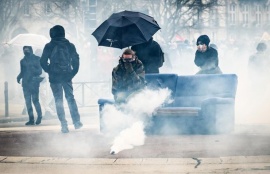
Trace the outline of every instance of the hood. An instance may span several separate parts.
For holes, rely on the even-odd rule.
[[[25,48],[29,48],[31,54],[33,54],[33,51],[32,46],[23,46],[23,51]]]
[[[209,45],[210,41],[209,37],[206,35],[202,35],[198,37],[196,44],[197,45],[201,43],[206,45],[207,47]]]
[[[50,36],[52,39],[57,38],[64,38],[65,36],[65,31],[63,26],[59,25],[56,25],[50,29]]]

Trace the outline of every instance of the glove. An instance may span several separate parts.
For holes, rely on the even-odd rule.
[[[125,68],[128,73],[132,73],[134,71],[133,68],[132,64],[127,62],[127,63],[124,64]]]
[[[20,78],[17,77],[17,83],[20,84]]]

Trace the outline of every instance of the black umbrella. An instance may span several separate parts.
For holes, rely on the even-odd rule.
[[[121,49],[130,46],[146,42],[157,32],[160,28],[156,21],[155,21],[153,17],[147,15],[139,12],[127,11],[123,11],[118,13],[114,13],[95,30],[92,34],[97,40],[99,46],[103,46],[119,48]]]

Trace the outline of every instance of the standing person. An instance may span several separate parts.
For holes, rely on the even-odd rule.
[[[145,73],[147,74],[152,73],[159,73],[159,68],[163,66],[164,58],[164,54],[159,44],[151,38],[148,42],[147,42],[132,46],[131,49],[136,52],[136,54],[139,60],[142,62],[145,69]]]
[[[29,119],[30,120],[24,124],[27,125],[34,125],[34,124],[38,125],[41,123],[42,117],[42,112],[41,107],[39,101],[39,90],[40,82],[41,82],[43,78],[38,76],[40,76],[42,72],[42,69],[40,65],[40,57],[37,56],[33,54],[33,51],[31,46],[25,46],[24,45],[23,50],[25,56],[24,57],[20,62],[20,72],[18,76],[17,77],[17,81],[20,85],[20,81],[22,78],[22,84],[24,96],[28,113]],[[37,119],[35,123],[32,105],[32,100],[35,107],[37,114]]]
[[[112,93],[116,102],[117,103],[126,102],[129,97],[136,92],[142,89],[145,85],[145,74],[144,67],[142,63],[136,56],[134,51],[130,49],[126,49],[123,53],[119,61],[119,64],[113,69],[112,74]]]
[[[68,41],[65,37],[65,31],[63,27],[59,25],[56,25],[50,29],[50,33],[51,41],[45,45],[40,61],[42,67],[44,71],[48,73],[50,85],[52,90],[55,101],[57,114],[59,119],[61,123],[61,129],[62,133],[68,133],[69,131],[67,121],[65,117],[65,113],[63,103],[63,90],[67,101],[71,116],[75,129],[80,129],[83,125],[80,120],[80,117],[75,99],[73,93],[72,79],[77,73],[79,69],[79,56],[74,45]]]
[[[195,54],[195,61],[194,59],[195,64],[201,69],[195,74],[222,74],[222,73],[218,65],[219,61],[218,58],[218,54],[217,50],[209,46],[210,40],[208,36],[206,35],[202,35],[198,37],[196,45],[197,45],[197,50]]]
[[[265,79],[261,81],[265,83],[268,78],[268,73],[269,75],[270,69],[269,71],[270,61],[269,52],[267,52],[267,46],[265,43],[261,42],[257,44],[256,50],[257,50],[255,54],[251,55],[249,58],[248,67],[249,71],[249,75],[253,81],[255,81],[261,78],[265,78]]]

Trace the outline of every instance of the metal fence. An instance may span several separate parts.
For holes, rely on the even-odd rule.
[[[113,98],[112,94],[111,93],[111,81],[95,81],[91,82],[74,82],[73,84],[74,94],[78,107],[83,107],[96,106],[98,105],[97,101],[101,98]],[[51,108],[52,111],[55,112],[55,108],[54,99],[50,89],[46,83],[44,87],[45,87],[46,93],[42,95],[40,91],[40,99],[42,107],[47,108],[47,107]],[[9,99],[8,92],[9,94],[8,87],[8,82],[5,82],[4,87],[4,108],[5,116],[8,117],[9,115]],[[27,112],[26,109],[24,106],[22,113],[24,116]],[[64,98],[64,103],[65,107],[67,107],[67,103],[65,99]],[[46,98],[46,100],[42,101],[43,98]]]
[[[109,81],[97,81],[95,82],[74,82],[73,85],[74,90],[74,94],[78,107],[84,107],[97,105],[97,102],[99,98],[113,98],[112,94],[111,93],[111,82]]]

